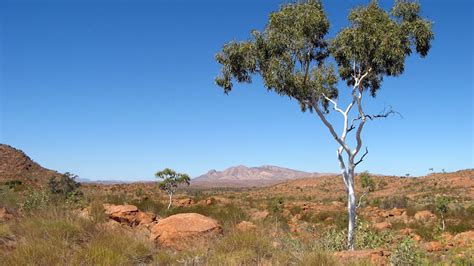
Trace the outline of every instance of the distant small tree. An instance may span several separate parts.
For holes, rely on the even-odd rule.
[[[449,209],[448,204],[449,206],[450,200],[448,197],[444,196],[440,196],[435,199],[436,210],[441,218],[441,228],[443,232],[445,229],[445,216],[447,213]]]
[[[434,168],[429,168],[428,170],[431,172],[435,171],[434,170]]]
[[[165,170],[160,171],[155,174],[156,178],[163,179],[163,180],[158,183],[159,189],[165,192],[169,195],[169,202],[168,209],[170,209],[172,202],[172,197],[180,184],[185,184],[189,185],[190,183],[190,178],[187,174],[177,173],[173,170],[168,168],[163,169]]]
[[[52,194],[59,194],[63,195],[64,198],[67,198],[77,192],[79,187],[80,187],[80,183],[75,181],[75,180],[78,176],[68,172],[65,173],[59,177],[51,177],[49,180],[48,185]]]

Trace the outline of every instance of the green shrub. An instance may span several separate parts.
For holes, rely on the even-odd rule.
[[[22,206],[23,210],[27,211],[31,211],[37,209],[44,208],[49,205],[52,201],[52,199],[51,195],[48,191],[44,190],[29,190],[25,193],[23,205]]]
[[[63,196],[65,198],[67,198],[73,195],[78,196],[76,195],[80,192],[78,190],[80,186],[80,183],[76,182],[75,179],[79,176],[67,172],[66,173],[62,175],[59,177],[51,177],[49,180],[48,185],[52,194],[59,194]]]
[[[391,256],[390,260],[392,265],[399,265],[403,266],[416,265],[421,265],[424,261],[424,255],[421,251],[416,245],[410,238],[404,238],[397,246]]]
[[[385,209],[400,208],[406,208],[408,203],[408,199],[406,196],[402,195],[397,195],[387,198],[381,199],[379,204],[379,208]]]
[[[357,249],[371,249],[383,247],[390,243],[393,239],[393,237],[390,233],[386,232],[378,232],[372,229],[368,222],[362,220],[358,220],[356,229],[355,234],[355,241]],[[347,249],[347,229],[339,230],[341,229],[332,228],[325,232],[320,238],[318,242],[318,246],[323,250],[328,251],[341,251]]]
[[[327,225],[331,225],[336,227],[338,230],[342,230],[347,227],[348,221],[348,217],[346,212],[342,211],[321,211],[314,213],[310,212],[306,212],[301,216],[301,220],[310,223],[323,223]]]

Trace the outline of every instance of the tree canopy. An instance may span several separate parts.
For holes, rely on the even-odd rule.
[[[180,184],[184,184],[184,183],[189,185],[190,181],[190,177],[187,174],[177,173],[173,170],[168,168],[165,168],[165,169],[156,173],[155,176],[160,179],[164,179],[162,181],[158,183],[159,188],[164,191],[172,194],[176,192],[176,190]]]
[[[360,90],[370,90],[371,95],[375,96],[385,76],[397,76],[404,72],[406,57],[411,54],[413,49],[422,56],[426,56],[433,38],[432,23],[420,17],[420,7],[418,3],[405,0],[397,0],[390,12],[382,9],[375,0],[368,5],[355,8],[349,14],[350,25],[342,30],[332,39],[326,38],[329,28],[329,21],[323,9],[321,1],[309,0],[282,6],[278,11],[271,13],[267,24],[262,32],[253,30],[249,40],[239,42],[233,41],[226,44],[216,56],[216,61],[222,65],[221,73],[216,79],[216,83],[227,93],[233,89],[233,81],[251,83],[253,75],[259,74],[263,78],[264,86],[268,89],[295,99],[299,102],[303,111],[314,108],[320,102],[327,111],[328,101],[322,95],[335,100],[338,96],[336,85],[339,78],[347,82],[349,86],[355,84],[354,73],[368,72],[367,76],[360,84]],[[337,65],[338,75],[333,64],[326,60],[329,56],[333,57]]]

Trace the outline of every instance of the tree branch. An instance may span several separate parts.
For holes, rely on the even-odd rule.
[[[322,95],[325,99],[329,101],[334,105],[333,108],[335,110],[339,112],[344,115],[345,114],[343,110],[338,107],[338,103],[325,95],[323,92]]]
[[[329,130],[332,135],[336,141],[340,144],[346,152],[350,155],[350,149],[346,143],[340,138],[339,137],[335,131],[333,126],[332,125],[326,118],[319,108],[318,104],[317,102],[313,104],[313,107],[319,117]]]
[[[354,167],[355,167],[362,162],[364,158],[368,153],[368,149],[366,146],[366,150],[365,152],[359,160],[359,162],[358,160],[355,164],[354,162]]]
[[[385,107],[381,113],[375,115],[371,115],[365,114],[365,117],[371,119],[369,120],[374,120],[380,118],[387,118],[388,116],[397,114],[398,115],[402,118],[404,117],[398,112],[392,109],[392,106],[389,106],[389,110],[387,112]],[[352,119],[352,121],[350,127],[348,127],[347,131],[349,132],[356,128],[355,127],[354,123],[358,120],[361,120],[362,118],[360,115],[359,117]]]
[[[360,205],[361,207],[363,197],[367,196],[369,192],[368,188],[365,192],[364,190],[364,193],[359,197],[359,201],[357,206],[356,207],[356,208],[360,208]]]

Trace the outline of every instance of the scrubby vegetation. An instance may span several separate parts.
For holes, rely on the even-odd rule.
[[[131,265],[135,264],[174,265],[244,265],[272,264],[277,265],[338,265],[347,263],[345,249],[347,244],[346,231],[347,219],[344,202],[333,193],[319,194],[308,188],[304,190],[319,196],[309,198],[292,192],[280,193],[283,188],[225,189],[187,190],[177,194],[172,209],[167,209],[168,197],[156,185],[148,184],[113,185],[78,185],[67,197],[47,187],[18,190],[5,183],[0,188],[0,205],[14,217],[0,222],[0,260],[7,265],[53,265],[58,264],[81,265]],[[384,196],[378,187],[367,196],[368,205],[362,208],[362,213],[358,218],[356,239],[358,251],[374,250],[366,256],[350,258],[352,262],[358,265],[378,264],[371,260],[375,257],[397,265],[411,265],[440,263],[460,265],[469,265],[473,248],[472,244],[456,242],[452,238],[473,229],[474,207],[471,194],[467,194],[461,199],[452,194],[447,194],[450,198],[444,217],[447,225],[443,232],[436,197],[413,197],[410,193]],[[179,213],[198,213],[214,219],[223,227],[223,233],[205,245],[195,245],[179,251],[157,245],[141,229],[128,226],[115,226],[104,211],[104,204],[132,204],[142,211],[155,214],[161,219]],[[415,219],[415,214],[426,210],[434,217],[429,221]],[[242,231],[236,228],[243,221],[249,221],[255,228]],[[323,178],[313,190],[332,185]],[[375,225],[382,222],[390,225],[379,229]],[[84,218],[80,213],[87,208],[89,216]],[[381,182],[380,178],[372,177],[376,185]],[[378,204],[373,204],[375,198],[379,200]],[[418,183],[423,180],[412,180]]]

